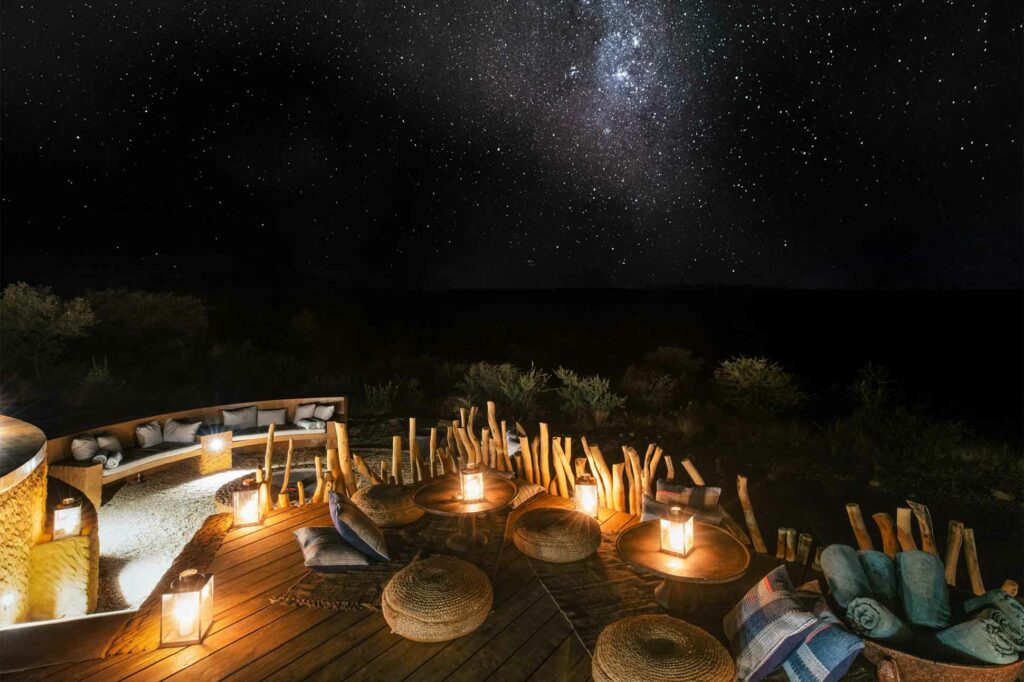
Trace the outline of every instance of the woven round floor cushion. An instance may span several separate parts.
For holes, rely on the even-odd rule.
[[[412,502],[408,487],[386,484],[378,484],[358,489],[351,499],[378,527],[385,527],[404,526],[419,520],[425,512]]]
[[[530,557],[553,563],[567,563],[584,559],[596,551],[601,541],[600,525],[593,517],[571,510],[552,507],[527,511],[518,518],[513,534],[514,543],[520,551]]]
[[[455,557],[439,556],[416,562],[400,570],[387,582],[382,595],[382,614],[394,633],[415,642],[437,642],[451,640],[475,631],[486,619],[492,607],[493,595],[491,583],[485,574],[474,565]]]
[[[626,617],[609,625],[599,634],[592,661],[592,677],[597,682],[623,682],[639,680],[646,682],[732,682],[737,678],[733,661],[726,649],[709,633],[682,620],[661,614]]]

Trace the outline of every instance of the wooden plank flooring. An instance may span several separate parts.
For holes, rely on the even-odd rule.
[[[494,582],[494,611],[477,631],[454,641],[434,644],[415,643],[392,634],[380,613],[368,610],[344,612],[269,603],[269,597],[281,594],[306,572],[292,530],[305,526],[331,525],[327,505],[311,505],[272,514],[262,526],[231,530],[210,566],[216,577],[215,616],[213,627],[201,645],[163,649],[37,669],[3,677],[12,680],[243,680],[444,680],[590,680],[591,659],[565,618],[533,573],[527,561],[511,543],[504,548]],[[602,510],[599,516],[604,531],[616,531],[637,521],[626,513]],[[569,500],[543,496],[513,513],[513,519],[527,509],[542,506],[568,506]]]

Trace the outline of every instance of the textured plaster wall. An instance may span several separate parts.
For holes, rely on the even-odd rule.
[[[26,620],[29,608],[28,604],[30,559],[32,547],[43,531],[46,517],[46,483],[47,465],[45,459],[30,475],[12,489],[0,494],[0,626]]]
[[[40,544],[32,547],[30,555],[29,610],[29,620],[41,620],[83,615],[95,606],[96,584],[98,578],[98,549],[97,534],[94,530],[87,534]],[[94,553],[97,561],[93,561]]]

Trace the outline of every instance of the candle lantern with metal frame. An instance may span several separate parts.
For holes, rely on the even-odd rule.
[[[203,575],[195,569],[187,569],[179,574],[178,578],[171,582],[169,590],[162,595],[160,627],[160,647],[186,646],[200,643],[212,624],[213,616],[214,580],[213,575]]]
[[[484,474],[482,468],[473,462],[461,470],[460,475],[462,502],[467,503],[484,501]]]
[[[660,518],[660,551],[682,557],[688,556],[693,548],[694,540],[694,521],[693,516],[684,514],[681,508],[673,505],[665,517]]]
[[[81,520],[82,514],[82,504],[81,499],[74,497],[66,497],[54,509],[53,532],[53,540],[80,535],[82,526]]]
[[[261,523],[262,517],[259,501],[259,488],[256,484],[255,478],[245,478],[242,483],[242,487],[232,493],[233,523],[235,527],[253,526]]]
[[[598,497],[597,482],[595,478],[588,474],[583,474],[575,479],[574,489],[575,503],[575,509],[579,512],[594,518],[598,518]]]

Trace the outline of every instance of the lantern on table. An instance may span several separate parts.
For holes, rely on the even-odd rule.
[[[81,535],[81,518],[82,504],[80,498],[69,497],[64,499],[54,508],[53,536],[54,540]]]
[[[665,517],[660,518],[660,539],[661,551],[685,558],[691,552],[694,542],[694,521],[693,516],[688,516],[683,513],[681,507],[673,506]]]
[[[195,569],[187,569],[179,574],[178,578],[171,582],[169,590],[162,595],[160,630],[160,647],[183,646],[200,643],[211,625],[213,618],[213,576],[201,574]]]
[[[598,498],[597,483],[595,478],[588,474],[583,474],[575,479],[574,489],[576,511],[592,517],[597,518],[598,514]]]
[[[460,475],[462,499],[463,503],[470,502],[478,502],[484,500],[484,475],[482,470],[477,464],[469,464],[461,470]]]
[[[261,522],[261,511],[259,501],[259,491],[254,478],[248,478],[243,480],[241,488],[232,493],[233,523],[235,527],[240,527],[256,525]]]

